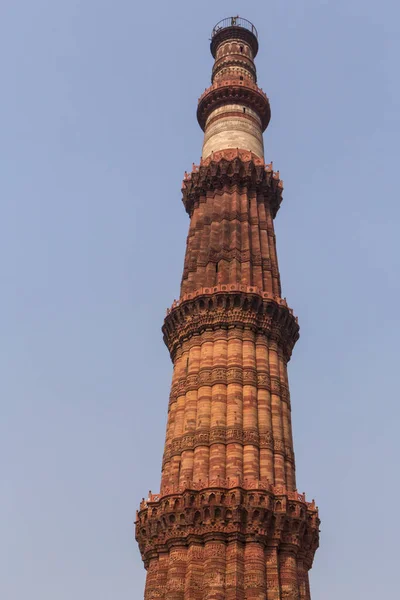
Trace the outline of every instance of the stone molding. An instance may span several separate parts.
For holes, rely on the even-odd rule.
[[[194,209],[201,201],[205,202],[207,193],[220,191],[225,189],[231,191],[233,186],[237,186],[241,189],[246,189],[247,193],[256,195],[258,201],[265,201],[271,206],[272,216],[275,217],[282,201],[283,184],[279,177],[279,172],[273,172],[272,165],[266,165],[262,159],[257,159],[253,153],[234,149],[230,149],[223,151],[215,152],[201,162],[199,166],[193,165],[192,173],[185,173],[182,187],[183,201],[187,213],[191,216]]]
[[[250,107],[260,116],[262,124],[262,132],[266,129],[269,123],[271,116],[270,104],[267,96],[264,91],[248,79],[231,78],[213,83],[199,98],[197,113],[197,117],[199,124],[203,131],[205,131],[206,121],[211,112],[216,108],[227,103],[239,103]]]
[[[191,432],[187,432],[178,438],[175,438],[170,444],[166,445],[163,460],[163,465],[174,456],[179,456],[183,451],[192,450],[199,446],[210,446],[215,443],[227,445],[233,443],[239,444],[243,446],[248,445],[253,445],[261,449],[270,449],[276,454],[280,454],[293,465],[295,464],[294,454],[292,448],[281,440],[277,439],[273,439],[272,431],[263,432],[253,429],[244,429],[240,427],[215,427],[208,430]]]
[[[214,330],[220,328],[229,328],[250,329],[256,333],[260,333],[273,340],[281,347],[286,361],[290,360],[292,350],[299,336],[299,328],[297,320],[285,303],[256,292],[256,288],[247,287],[247,292],[231,289],[236,286],[223,285],[212,288],[202,288],[203,293],[185,294],[179,303],[175,303],[166,316],[162,330],[164,335],[164,339],[173,361],[178,348],[184,341],[207,330]]]
[[[278,376],[270,376],[268,371],[252,368],[239,366],[231,367],[211,366],[213,367],[201,367],[197,373],[190,373],[171,386],[170,397],[170,404],[176,401],[178,397],[184,395],[190,391],[197,390],[204,386],[212,386],[216,384],[222,384],[226,385],[236,383],[240,385],[251,385],[258,389],[263,389],[280,396],[281,400],[287,403],[290,410],[290,393],[287,384],[281,380]]]
[[[258,487],[247,489],[239,485],[227,487],[221,482],[213,482],[205,488],[186,486],[181,492],[162,495],[150,495],[147,501],[143,500],[136,521],[136,536],[144,562],[148,565],[150,558],[158,556],[160,552],[167,552],[176,544],[189,546],[194,541],[205,544],[207,540],[218,539],[225,542],[236,540],[244,542],[258,541],[266,547],[273,546],[306,557],[309,569],[312,565],[314,554],[319,544],[319,523],[318,510],[314,502],[306,503],[304,495],[271,486],[266,482],[258,482]]]
[[[222,69],[229,68],[242,68],[249,71],[253,77],[255,82],[257,81],[257,75],[255,66],[253,61],[248,57],[243,56],[239,55],[225,55],[216,61],[213,67],[212,72],[212,82],[215,78]]]

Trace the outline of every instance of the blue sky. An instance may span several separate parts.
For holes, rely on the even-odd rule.
[[[270,98],[273,118],[265,135],[266,161],[273,160],[285,183],[284,202],[275,222],[284,295],[299,317],[302,334],[289,366],[299,489],[318,502],[322,521],[321,542],[311,576],[313,600],[393,597],[397,586],[398,527],[392,506],[399,494],[398,386],[400,267],[398,180],[400,122],[399,109],[400,10],[397,3],[354,0],[158,2],[136,4],[130,0],[3,0],[0,7],[1,136],[0,141],[1,402],[0,445],[2,464],[0,483],[0,596],[6,600],[87,600],[142,599],[144,572],[133,535],[134,514],[141,498],[159,486],[171,365],[160,331],[166,308],[178,296],[188,224],[179,193],[183,173],[199,160],[203,135],[195,119],[197,98],[209,84],[212,62],[208,42],[212,26],[222,18],[238,13],[254,22],[261,38],[257,61],[259,82]]]

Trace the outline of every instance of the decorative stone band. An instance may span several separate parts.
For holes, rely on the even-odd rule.
[[[186,267],[184,267],[183,274],[186,278],[188,273],[197,271],[197,267],[206,266],[210,262],[216,263],[221,260],[230,261],[235,260],[242,264],[250,261],[253,266],[261,266],[263,269],[272,271],[274,276],[278,277],[279,273],[275,266],[271,264],[271,259],[262,257],[261,253],[253,253],[249,250],[240,250],[236,248],[229,249],[222,247],[219,251],[210,248],[205,256],[201,257],[194,256]],[[224,220],[229,221],[235,220],[239,222],[245,222],[249,220],[245,216],[235,212],[228,215]],[[224,219],[219,214],[219,218],[213,220],[213,222],[219,222]],[[270,233],[272,238],[274,233]],[[268,230],[266,226],[264,230]],[[192,231],[196,231],[195,227]]]
[[[161,552],[168,552],[177,542],[181,545],[189,545],[194,541],[201,544],[216,536],[223,541],[228,542],[237,540],[243,542],[255,540],[267,547],[272,546],[289,548],[295,554],[300,553],[306,559],[307,569],[311,568],[315,551],[319,544],[319,523],[318,510],[314,502],[306,503],[304,495],[281,488],[270,486],[268,482],[255,482],[252,489],[237,482],[215,481],[203,487],[199,487],[190,482],[179,491],[164,490],[163,495],[150,495],[147,501],[143,500],[136,521],[136,535],[145,565]],[[202,485],[207,482],[198,482]]]
[[[197,118],[200,125],[204,132],[207,118],[214,109],[226,103],[232,104],[236,102],[249,107],[259,114],[262,124],[262,130],[264,131],[268,125],[270,120],[271,114],[269,101],[266,95],[257,85],[246,78],[243,81],[237,78],[216,82],[211,86],[200,96],[197,111]]]
[[[182,186],[183,202],[187,213],[191,216],[194,210],[201,202],[206,202],[206,195],[223,189],[227,187],[237,186],[241,188],[246,188],[247,192],[256,194],[258,199],[269,203],[274,219],[282,201],[283,182],[279,179],[279,171],[274,173],[272,164],[265,164],[264,160],[250,152],[238,149],[228,149],[213,153],[201,162],[199,166],[193,164],[192,173],[185,173]]]
[[[176,383],[172,385],[170,395],[170,404],[176,401],[179,396],[185,395],[188,391],[198,390],[199,387],[206,385],[236,383],[240,385],[253,385],[260,389],[265,389],[281,397],[281,400],[287,404],[289,409],[291,409],[289,388],[281,380],[276,377],[271,377],[268,372],[249,369],[238,366],[231,368],[220,367],[206,368],[200,368],[199,372],[194,374],[190,374],[181,379]]]
[[[216,52],[219,45],[225,41],[233,39],[242,40],[249,44],[252,49],[253,58],[257,55],[258,49],[258,41],[256,36],[250,31],[242,27],[238,26],[231,26],[222,28],[214,34],[211,41],[210,48],[212,54],[215,59],[216,55]]]
[[[239,74],[246,76],[245,72],[247,71],[250,77],[252,77],[255,83],[257,81],[257,77],[255,65],[251,59],[243,56],[235,55],[229,55],[223,57],[219,60],[215,62],[212,72],[212,82],[218,75],[218,78],[221,74],[221,71],[227,69],[237,69]],[[240,71],[243,69],[244,72]]]
[[[175,438],[172,443],[166,446],[163,459],[163,465],[174,456],[179,456],[185,451],[192,450],[199,446],[210,446],[215,443],[227,445],[233,443],[244,445],[253,445],[262,449],[266,448],[274,451],[275,454],[280,454],[294,466],[295,462],[292,447],[289,445],[284,445],[283,441],[278,439],[273,439],[272,432],[260,433],[256,430],[244,430],[240,428],[217,427],[206,431],[201,431],[185,434],[179,438]]]
[[[213,288],[203,288],[203,294],[194,293],[185,295],[181,301],[174,306],[166,316],[162,330],[164,335],[164,339],[173,361],[179,347],[194,335],[198,335],[207,330],[214,330],[220,328],[230,328],[249,329],[277,342],[281,347],[286,360],[290,360],[292,350],[299,336],[299,330],[298,321],[286,304],[278,299],[273,299],[263,294],[256,292],[256,288],[247,288],[254,291],[244,292],[227,285]]]

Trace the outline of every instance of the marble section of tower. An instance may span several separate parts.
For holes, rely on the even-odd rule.
[[[199,99],[197,118],[205,134],[201,162],[183,179],[183,202],[190,219],[180,297],[167,313],[162,332],[173,363],[173,371],[160,492],[143,500],[136,518],[136,535],[147,572],[145,600],[157,598],[168,600],[310,600],[308,575],[319,540],[319,520],[316,505],[297,492],[287,366],[300,328],[281,291],[273,222],[282,200],[282,184],[277,173],[264,161],[263,134],[271,118],[268,98],[258,86],[254,61],[258,48],[257,31],[244,19],[235,18],[223,21],[213,30],[211,47],[213,57],[212,84]]]

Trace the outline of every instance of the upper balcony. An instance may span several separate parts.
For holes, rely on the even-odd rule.
[[[256,27],[248,20],[238,16],[223,19],[216,24],[212,31],[210,48],[213,56],[215,59],[216,50],[221,42],[230,38],[234,39],[237,38],[242,39],[248,42],[252,48],[253,52],[253,58],[255,57],[258,51],[258,33]]]
[[[258,40],[258,34],[256,29],[254,25],[249,21],[241,17],[237,16],[235,17],[231,17],[223,19],[215,25],[212,31],[211,40],[218,33],[223,29],[233,27],[239,27],[249,30]]]

